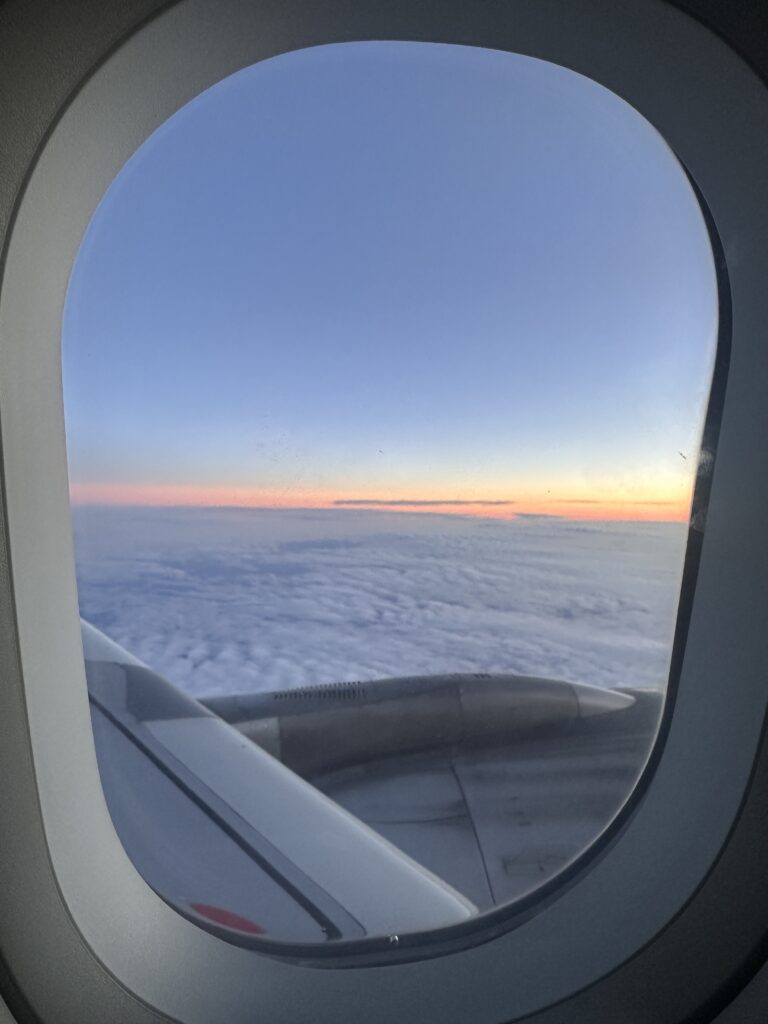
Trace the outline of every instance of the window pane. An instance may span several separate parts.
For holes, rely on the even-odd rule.
[[[414,933],[465,922],[529,895],[591,847],[631,793],[653,744],[668,680],[695,480],[718,331],[716,278],[706,225],[684,170],[651,125],[610,91],[561,67],[513,54],[456,46],[388,42],[321,46],[258,63],[200,95],[152,135],[117,176],[91,221],[73,270],[63,323],[64,393],[80,606],[97,751],[109,807],[126,848],[147,881],[180,912],[235,941],[334,942]]]

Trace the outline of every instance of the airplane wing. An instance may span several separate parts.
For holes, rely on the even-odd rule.
[[[283,942],[321,942],[426,930],[456,923],[536,889],[586,848],[611,820],[631,790],[652,745],[661,707],[661,694],[612,690],[514,675],[447,675],[325,685],[303,689],[193,700],[89,625],[82,623],[83,643],[96,749],[106,799],[117,832],[140,874],[166,901],[202,925],[244,942],[260,936]]]

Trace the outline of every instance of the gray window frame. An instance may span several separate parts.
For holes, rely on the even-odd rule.
[[[177,1020],[190,1024],[262,1019],[277,1021],[541,1021],[620,1020],[631,1006],[634,1021],[677,1021],[711,1004],[725,980],[763,942],[768,896],[764,875],[765,823],[755,799],[768,779],[768,760],[762,747],[768,692],[760,669],[768,663],[768,631],[760,620],[768,602],[768,539],[763,525],[768,479],[768,351],[761,332],[768,321],[768,205],[761,200],[768,175],[768,93],[759,78],[716,35],[661,0],[495,0],[433,4],[422,0],[190,0],[173,4],[102,2],[69,19],[70,57],[45,70],[62,87],[36,93],[42,142],[31,159],[11,110],[5,112],[10,151],[0,194],[6,224],[0,296],[0,419],[3,503],[0,536],[0,775],[3,779],[0,857],[0,986],[13,1007],[44,1022]],[[89,719],[78,624],[61,393],[60,329],[66,285],[81,237],[100,198],[122,165],[154,129],[199,92],[242,67],[288,50],[335,41],[383,38],[452,42],[506,49],[557,62],[594,79],[623,97],[655,125],[684,163],[704,198],[723,244],[733,308],[731,358],[718,451],[675,706],[653,777],[631,819],[598,861],[538,912],[484,943],[396,966],[327,967],[289,962],[228,945],[175,914],[139,877],[115,835],[101,791]],[[78,29],[88,35],[89,13],[96,42],[91,48],[76,42]],[[130,21],[147,16],[136,32]]]

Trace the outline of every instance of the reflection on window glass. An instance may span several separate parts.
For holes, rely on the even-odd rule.
[[[64,393],[79,595],[95,739],[109,809],[126,848],[145,879],[183,915],[233,941],[321,943],[379,937],[398,944],[411,934],[461,923],[531,893],[591,846],[630,794],[652,745],[668,677],[692,497],[717,335],[717,296],[712,254],[700,207],[674,154],[643,117],[606,89],[558,66],[508,53],[434,44],[356,42],[294,52],[253,66],[200,95],[156,131],[119,173],[92,219],[73,270],[63,324]]]

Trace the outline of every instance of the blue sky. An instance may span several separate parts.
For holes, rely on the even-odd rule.
[[[615,517],[679,518],[687,509],[717,330],[717,304],[711,252],[698,204],[675,157],[648,122],[615,95],[566,69],[517,55],[437,44],[355,42],[300,51],[257,64],[207,91],[165,123],[131,159],[109,189],[90,224],[73,270],[63,324],[65,408],[73,499],[86,502],[329,506],[345,500],[510,502],[476,507],[481,514],[555,510]]]

